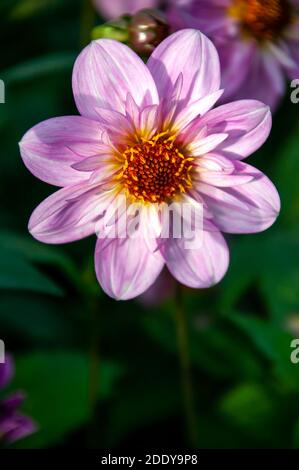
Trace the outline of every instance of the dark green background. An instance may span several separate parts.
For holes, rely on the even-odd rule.
[[[130,445],[161,448],[186,445],[173,299],[157,307],[146,308],[138,301],[116,302],[107,298],[96,283],[93,267],[95,237],[62,247],[46,246],[34,241],[27,232],[27,223],[32,210],[54,189],[34,178],[22,165],[17,142],[32,125],[51,117],[76,113],[71,90],[71,75],[74,59],[87,40],[91,27],[101,21],[83,2],[74,0],[0,0],[0,77],[6,83],[6,104],[0,104],[0,336],[16,359],[16,374],[10,389],[23,388],[28,396],[23,409],[39,423],[39,433],[18,443],[17,447],[109,447]],[[291,104],[288,86],[285,101],[275,116],[272,134],[266,145],[248,160],[269,175],[278,187],[282,200],[282,213],[274,227],[262,234],[229,237],[231,264],[227,276],[219,286],[208,290],[184,291],[184,300],[189,322],[193,380],[200,447],[216,448],[269,447],[290,448],[299,446],[299,366],[290,362],[290,341],[299,336],[299,105]],[[99,350],[99,363],[93,362],[95,341]],[[96,408],[90,396],[90,388],[94,389],[98,399]]]

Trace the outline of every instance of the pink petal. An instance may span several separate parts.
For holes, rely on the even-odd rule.
[[[204,97],[193,103],[191,103],[187,106],[184,106],[174,119],[173,126],[179,129],[183,129],[195,119],[196,117],[205,115],[207,111],[211,109],[219,99],[223,93],[223,90],[219,90]]]
[[[89,173],[83,173],[74,169],[74,165],[80,162],[87,157],[100,153],[101,145],[100,137],[102,128],[97,122],[78,116],[68,116],[49,119],[35,126],[25,134],[20,143],[20,147],[21,155],[26,166],[36,177],[48,183],[59,186],[65,186],[75,184],[84,181],[89,177]]]
[[[216,153],[209,153],[201,158],[196,160],[196,163],[199,169],[204,171],[208,173],[209,172],[219,172],[227,174],[231,174],[234,172],[235,168],[234,162]]]
[[[207,126],[209,134],[222,133],[226,133],[230,136],[217,148],[226,156],[233,159],[241,159],[248,156],[261,147],[268,137],[271,129],[272,123],[271,114],[269,107],[260,102],[253,100],[243,100],[228,104],[223,105],[208,112],[198,123],[199,128]]]
[[[161,124],[161,118],[160,105],[150,105],[139,108],[130,94],[128,94],[126,104],[126,118],[132,129],[127,131],[132,134],[133,131],[133,140],[135,143],[135,137],[136,131],[141,134],[143,138],[150,139],[151,136],[158,131],[159,127]],[[123,132],[123,125],[119,132]],[[128,124],[125,126],[128,127]]]
[[[29,230],[35,239],[46,243],[55,244],[65,243],[81,239],[95,233],[97,226],[102,215],[106,209],[112,202],[115,197],[115,191],[108,191],[100,187],[98,183],[91,185],[84,183],[61,189],[50,196],[37,207],[31,216],[29,223]]]
[[[117,18],[125,14],[132,14],[142,9],[147,8],[153,8],[157,6],[159,0],[93,0],[94,3],[100,14],[109,19]]]
[[[109,155],[107,151],[107,154],[93,155],[95,156],[88,157],[77,163],[71,166],[74,168],[80,171],[85,172],[92,172],[96,170],[101,169],[105,170],[108,166],[115,167],[116,165],[113,160],[113,156]]]
[[[228,134],[226,133],[215,133],[199,139],[194,141],[188,146],[188,150],[192,156],[200,156],[210,152],[218,147],[228,138]]]
[[[139,118],[139,125],[138,127],[143,137],[143,138],[150,139],[158,130],[159,122],[160,124],[159,108],[156,104],[151,106],[146,106],[141,112]]]
[[[128,93],[126,103],[126,116],[128,119],[134,126],[134,128],[138,128],[139,124],[139,120],[140,110],[130,93]]]
[[[95,259],[96,272],[99,283],[107,295],[118,300],[126,300],[131,299],[140,295],[148,289],[154,283],[164,267],[164,261],[159,251],[151,252],[144,238],[140,237],[136,238],[128,238],[117,238],[108,243],[101,239],[98,239],[96,248]]]
[[[196,101],[219,90],[220,86],[220,68],[218,54],[212,42],[205,36],[196,30],[190,29],[186,29],[173,34],[166,39],[155,49],[148,62],[148,66],[155,80],[159,92],[160,98],[169,97],[172,93],[175,85],[180,74],[183,75],[182,89],[180,99],[185,101],[185,105]]]
[[[130,48],[125,45],[113,40],[102,39],[94,41],[83,50],[75,62],[73,73],[73,89],[74,95],[79,112],[84,116],[95,119],[99,119],[99,112],[97,108],[105,108],[125,114],[127,96],[129,92],[138,106],[145,105],[158,104],[158,99],[157,90],[153,79],[148,69],[139,57]]]
[[[274,222],[278,216],[280,209],[280,200],[276,189],[270,180],[258,170],[242,162],[235,162],[236,166],[236,179],[241,175],[250,176],[251,180],[247,183],[235,185],[233,184],[229,187],[217,187],[202,182],[198,184],[197,190],[199,195],[200,200],[203,198],[213,216],[213,221],[221,231],[229,233],[254,233],[263,231],[270,227]],[[234,177],[231,176],[232,184]]]
[[[127,134],[132,133],[134,129],[131,122],[127,118],[125,115],[117,111],[110,109],[101,108],[97,108],[98,117],[105,128],[109,136],[111,131],[121,133],[122,131]]]
[[[202,182],[217,187],[229,187],[242,185],[249,182],[253,179],[251,175],[234,175],[236,174],[229,175],[223,174],[219,172],[201,172],[199,177]]]
[[[213,186],[226,187],[236,186],[242,184],[247,183],[255,177],[249,174],[240,174],[240,172],[236,170],[234,162],[220,155],[215,154],[208,154],[203,157],[196,160],[197,172],[197,176],[196,178],[199,183],[203,182]]]
[[[181,238],[167,240],[163,248],[163,253],[168,268],[172,275],[182,284],[194,288],[207,288],[218,283],[223,277],[228,269],[229,261],[229,253],[227,245],[222,235],[218,230],[211,222],[205,221],[205,226],[203,234],[202,246],[197,249],[186,249],[185,244],[185,240]]]

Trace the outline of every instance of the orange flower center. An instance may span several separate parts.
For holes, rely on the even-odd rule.
[[[166,132],[154,136],[151,140],[144,141],[129,148],[123,153],[125,161],[120,177],[130,196],[139,201],[153,203],[160,203],[168,201],[178,194],[186,192],[187,188],[192,188],[192,180],[193,158],[184,156],[174,142],[176,136],[171,136]]]
[[[229,14],[240,21],[242,25],[242,31],[245,37],[253,37],[260,42],[268,40],[272,41],[279,38],[292,21],[292,8],[288,0],[233,0],[233,3],[229,10]]]

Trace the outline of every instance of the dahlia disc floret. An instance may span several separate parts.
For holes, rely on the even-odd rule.
[[[169,5],[168,15],[173,27],[178,29],[188,27],[198,28],[212,40],[216,46],[220,56],[222,72],[222,86],[226,90],[222,100],[229,101],[242,98],[252,98],[261,100],[267,104],[274,110],[283,96],[285,89],[285,78],[295,79],[299,77],[299,0],[173,0]]]
[[[209,287],[219,282],[227,271],[229,260],[228,248],[222,233],[252,233],[265,230],[275,221],[280,209],[279,197],[275,188],[265,175],[242,161],[265,143],[271,128],[271,114],[268,107],[261,102],[248,100],[235,102],[212,109],[221,95],[219,58],[215,48],[209,39],[196,30],[188,29],[175,33],[162,42],[151,56],[146,66],[129,47],[112,40],[95,40],[80,53],[73,70],[73,92],[80,116],[53,118],[39,124],[27,132],[19,145],[24,163],[33,174],[45,182],[63,187],[38,206],[31,216],[28,229],[36,239],[46,243],[66,243],[97,233],[98,237],[95,256],[96,277],[106,293],[115,299],[130,299],[143,293],[155,282],[165,265],[178,282],[193,288]],[[203,219],[200,246],[189,248],[183,236],[162,237],[165,220],[160,210],[161,205],[169,207],[172,203],[187,204],[200,209]],[[116,209],[120,197],[126,200],[125,208],[117,220],[119,226],[136,203],[141,209],[136,231],[139,236],[103,236],[104,213]]]

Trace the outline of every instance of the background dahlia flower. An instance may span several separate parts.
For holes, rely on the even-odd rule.
[[[18,409],[25,399],[23,392],[15,392],[8,397],[0,400],[0,443],[8,444],[13,443],[31,434],[36,431],[36,426],[32,419],[20,413]],[[12,358],[7,354],[5,363],[0,363],[0,391],[8,385],[14,374],[14,364]]]
[[[154,8],[161,3],[159,0],[93,0],[95,6],[101,15],[108,19],[117,18],[125,14],[133,14],[142,9],[147,8]]]
[[[226,101],[238,99],[258,99],[275,109],[284,93],[286,75],[292,79],[299,77],[299,0],[172,0],[169,5],[169,20],[176,29],[190,27],[199,29],[213,41],[217,48],[220,56],[222,72],[222,86],[226,92],[222,98]]]
[[[158,305],[164,301],[174,298],[176,289],[175,290],[176,284],[175,280],[165,268],[159,276],[152,286],[138,298],[139,302],[145,307],[150,308]]]
[[[275,188],[265,175],[242,161],[261,146],[268,137],[271,126],[271,114],[268,107],[257,101],[239,101],[211,109],[220,97],[220,66],[217,52],[211,41],[198,31],[190,29],[177,32],[162,42],[151,55],[147,65],[128,47],[112,40],[95,40],[81,52],[75,64],[73,72],[73,90],[77,107],[81,115],[53,118],[39,124],[27,132],[20,144],[23,161],[32,173],[45,182],[63,187],[40,204],[30,217],[29,230],[36,239],[46,243],[64,243],[74,241],[100,231],[103,212],[114,207],[119,196],[125,197],[128,209],[132,203],[138,202],[142,207],[137,239],[133,237],[108,239],[98,237],[94,262],[98,279],[105,292],[112,297],[119,299],[130,299],[143,293],[154,283],[165,265],[174,277],[183,284],[195,288],[208,287],[220,281],[229,266],[229,250],[221,232],[236,233],[252,233],[267,229],[277,217],[280,207],[279,197]],[[170,204],[173,200],[203,207],[203,238],[200,248],[186,249],[184,238],[159,239],[164,227],[158,209],[160,203]]]

